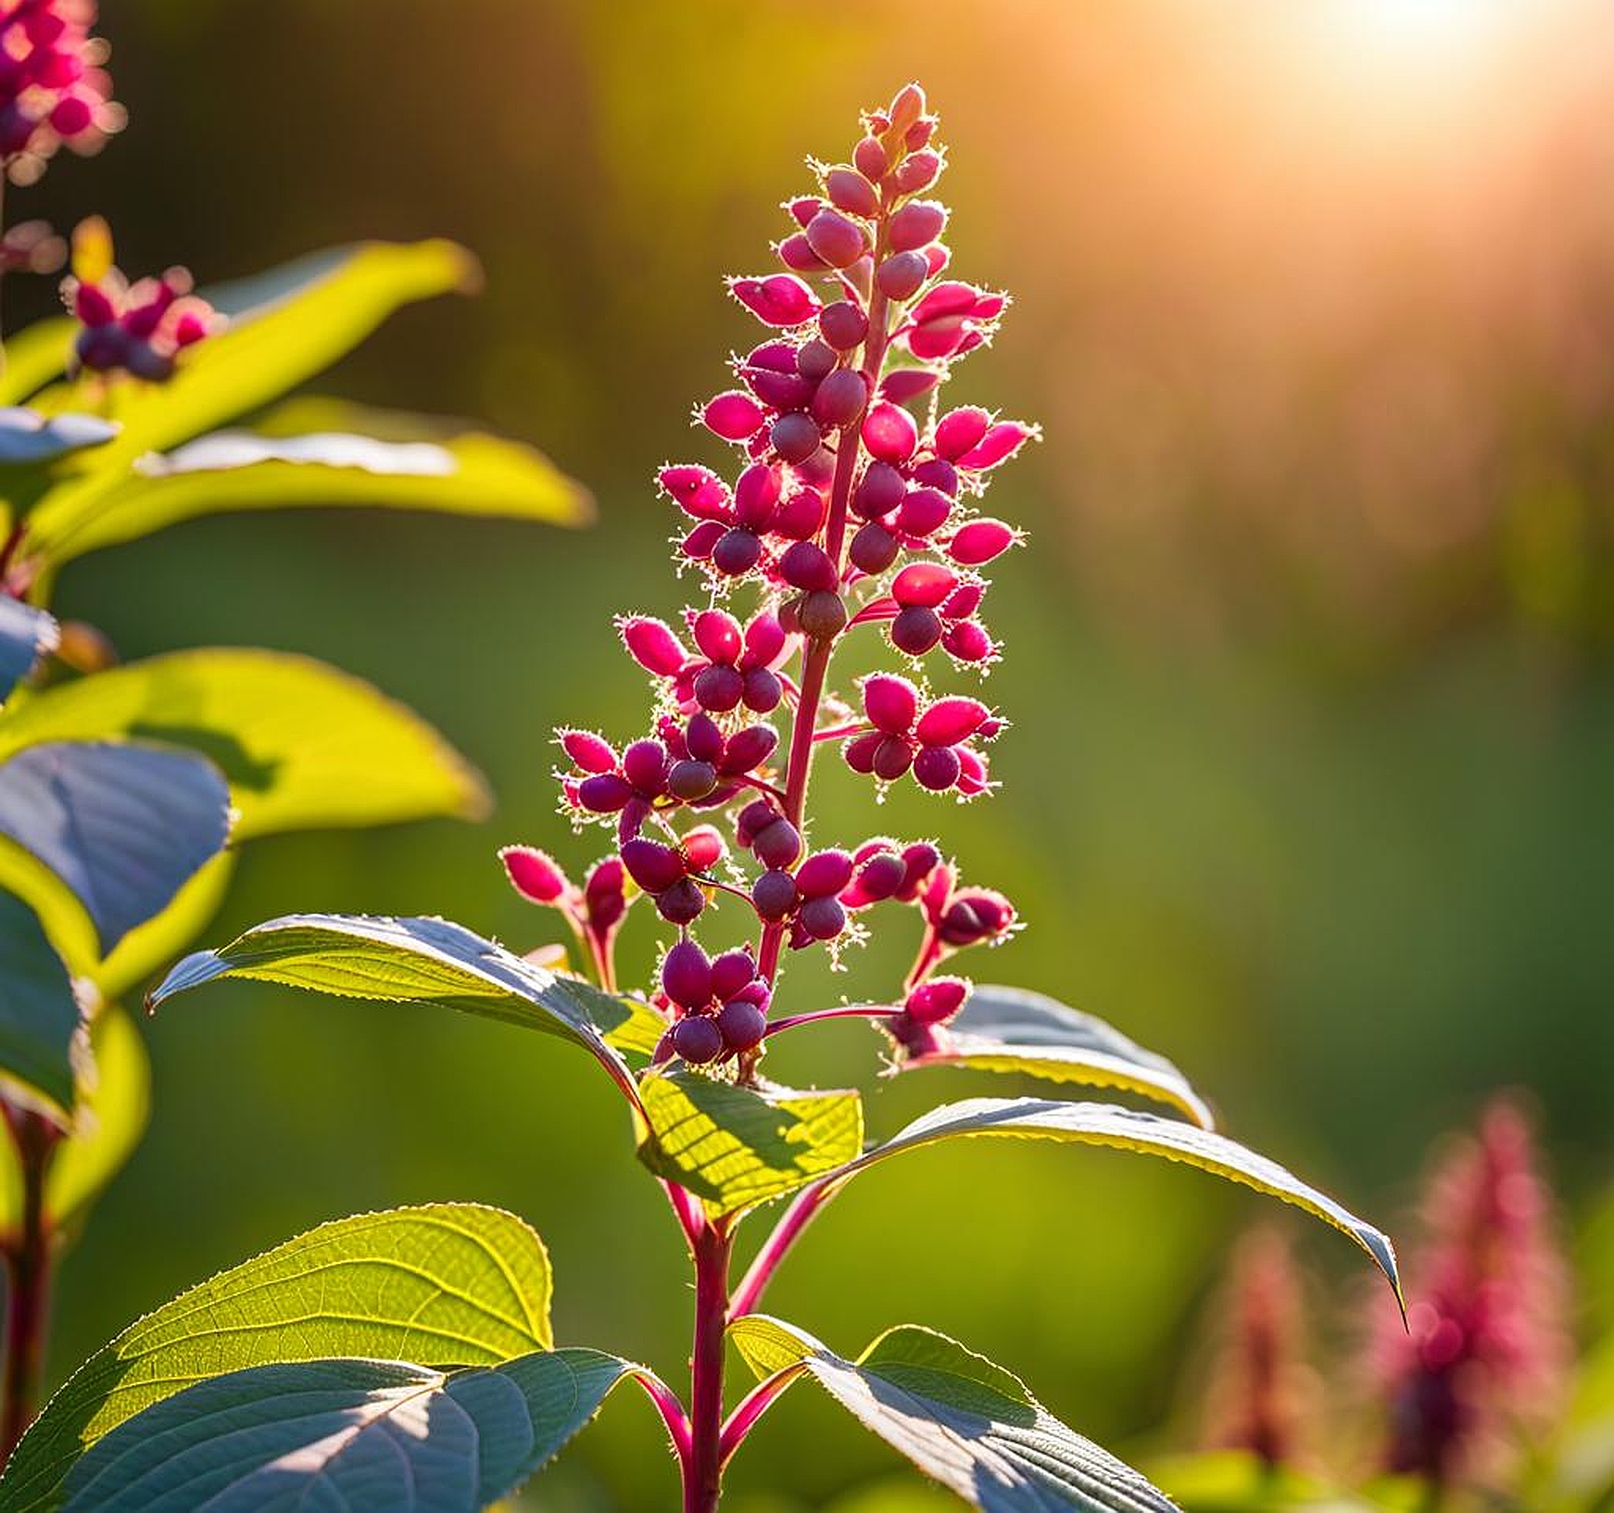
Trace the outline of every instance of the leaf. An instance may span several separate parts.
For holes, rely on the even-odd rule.
[[[739,1212],[797,1188],[853,1159],[863,1147],[862,1103],[855,1091],[798,1091],[770,1086],[743,1087],[683,1067],[646,1076],[639,1086],[647,1129],[639,1157],[658,1175],[678,1183],[702,1198],[713,1215]]]
[[[354,1217],[325,1224],[192,1289],[131,1326],[70,1377],[19,1445],[0,1482],[0,1513],[58,1506],[61,1480],[85,1449],[137,1414],[201,1380],[249,1367],[343,1355],[414,1361],[431,1370],[498,1365],[552,1344],[549,1321],[550,1269],[541,1240],[514,1215],[474,1204],[441,1204]]]
[[[472,431],[450,432],[422,420],[328,403],[316,406],[304,402],[283,408],[319,423],[321,428],[291,437],[260,430],[217,430],[168,453],[141,459],[131,474],[94,499],[65,492],[42,504],[31,517],[29,547],[56,567],[85,553],[143,536],[179,521],[222,512],[316,506],[369,506],[534,520],[563,525],[585,524],[592,516],[591,496],[538,451],[522,443]],[[374,432],[412,432],[408,440],[381,440]]]
[[[104,1002],[118,1001],[136,987],[144,987],[156,973],[172,964],[194,941],[219,910],[233,878],[237,853],[229,848],[211,859],[183,885],[169,905],[147,922],[126,934],[104,960],[86,942],[83,962],[69,955],[69,966],[89,978]]]
[[[803,1370],[864,1425],[932,1477],[975,1506],[998,1513],[1174,1513],[1175,1505],[1138,1473],[1046,1412],[1016,1377],[945,1336],[916,1326],[900,1326],[880,1336],[856,1362],[845,1360],[802,1331],[767,1316],[752,1315],[730,1326],[732,1339],[759,1377]]]
[[[221,774],[205,759],[189,753],[153,747],[93,742],[53,742],[28,747],[0,765],[0,833],[50,870],[87,913],[103,956],[131,929],[156,915],[171,901],[183,883],[223,847],[229,834],[229,791]],[[37,905],[50,927],[49,911],[61,908],[58,889],[43,888],[36,870],[6,866],[0,858],[0,877]]]
[[[15,405],[63,373],[78,327],[77,321],[70,317],[58,316],[33,322],[5,338],[5,361],[0,370],[0,404]]]
[[[581,980],[559,976],[454,923],[439,919],[293,914],[255,927],[218,952],[197,952],[180,962],[151,994],[147,1006],[153,1009],[174,995],[226,976],[265,981],[343,996],[394,1002],[432,1003],[559,1036],[592,1052],[635,1107],[640,1102],[632,1074],[610,1041],[615,1031],[633,1032],[642,1021],[630,1001],[601,992]]]
[[[371,685],[309,657],[252,649],[207,648],[156,656],[31,694],[0,726],[0,756],[44,741],[114,739],[157,742],[189,748],[208,756],[228,778],[239,817],[233,836],[238,840],[297,829],[382,823],[440,815],[480,819],[488,810],[487,789],[479,776],[430,725]]]
[[[0,1075],[16,1078],[47,1099],[63,1114],[72,1107],[74,1095],[73,1045],[82,1019],[68,971],[50,944],[34,911],[16,895],[0,890]],[[14,1162],[15,1151],[8,1138],[4,1147]]]
[[[65,411],[48,416],[29,407],[0,407],[0,467],[10,469],[39,467],[78,451],[105,446],[119,434],[119,425],[97,416]]]
[[[7,700],[18,683],[31,673],[40,656],[56,647],[59,633],[56,621],[49,614],[5,595],[0,595],[0,704]]]
[[[920,1116],[886,1143],[873,1147],[828,1180],[835,1187],[880,1161],[943,1139],[974,1136],[1003,1136],[1062,1140],[1156,1155],[1195,1166],[1301,1208],[1346,1234],[1373,1259],[1401,1298],[1394,1246],[1387,1236],[1271,1160],[1221,1135],[1174,1120],[1112,1105],[1032,1099],[979,1098],[940,1106]]]
[[[390,1513],[472,1513],[508,1494],[561,1448],[595,1414],[608,1392],[634,1369],[612,1356],[582,1349],[531,1354],[497,1367],[447,1374],[396,1362],[344,1359],[251,1368],[197,1384],[129,1421],[96,1444],[73,1469],[63,1488],[68,1513],[103,1513],[138,1509],[148,1513],[249,1513],[329,1507]]]
[[[1213,1115],[1185,1077],[1170,1061],[1141,1047],[1106,1022],[1045,995],[1011,987],[977,985],[946,1029],[938,1049],[918,1056],[902,1056],[898,1066],[903,1070],[940,1066],[957,1066],[989,1071],[1027,1074],[1056,1082],[1115,1088],[1168,1102],[1206,1129],[1214,1127]]]

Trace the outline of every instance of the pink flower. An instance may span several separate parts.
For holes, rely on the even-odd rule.
[[[125,122],[123,110],[111,101],[111,81],[103,67],[108,50],[103,40],[90,35],[98,9],[92,0],[0,0],[0,159],[12,180],[25,184],[38,178],[50,157],[63,145],[81,154],[94,151]]]

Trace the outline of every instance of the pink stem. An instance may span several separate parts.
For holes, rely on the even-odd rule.
[[[885,1018],[894,1017],[902,1013],[901,1009],[888,1005],[856,1005],[806,1012],[770,1022],[765,1032],[767,1038],[780,1032],[797,1026],[835,1018],[854,1017]]]
[[[691,1427],[683,1406],[676,1394],[658,1378],[647,1372],[634,1372],[633,1376],[654,1404],[667,1429],[681,1468],[687,1467],[691,1446]]]
[[[860,721],[816,731],[813,738],[815,742],[820,743],[847,738],[870,730],[874,728],[869,722]]]
[[[721,1437],[721,1453],[725,1464],[739,1448],[755,1425],[778,1398],[805,1370],[805,1366],[796,1366],[776,1373],[758,1385],[740,1402],[724,1424]]]

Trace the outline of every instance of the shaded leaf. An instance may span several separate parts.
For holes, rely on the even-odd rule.
[[[68,971],[50,944],[34,911],[21,898],[0,890],[0,1075],[17,1079],[47,1099],[63,1114],[72,1107],[74,1092],[73,1045],[81,1017]],[[7,1158],[14,1163],[17,1156],[9,1139],[4,1141]]]
[[[0,704],[7,700],[18,683],[30,674],[41,655],[56,648],[59,633],[56,621],[47,613],[5,595],[0,595]]]
[[[495,1365],[552,1345],[549,1322],[550,1270],[539,1236],[514,1215],[476,1205],[442,1204],[354,1217],[321,1226],[186,1292],[133,1325],[82,1366],[50,1401],[0,1476],[0,1511],[59,1507],[61,1481],[83,1450],[138,1413],[199,1381],[248,1367],[345,1355],[414,1361],[431,1370]]]
[[[853,1159],[863,1146],[862,1104],[855,1091],[798,1091],[770,1086],[744,1087],[680,1067],[647,1076],[639,1086],[648,1130],[640,1146],[640,1158],[658,1175],[677,1182],[701,1198],[713,1214],[735,1213],[797,1188]]]
[[[791,1371],[806,1372],[863,1424],[929,1475],[975,1506],[997,1513],[1175,1513],[1175,1505],[1144,1477],[1046,1412],[1016,1377],[945,1336],[916,1326],[900,1326],[880,1336],[856,1362],[845,1360],[802,1331],[765,1316],[749,1316],[731,1326],[733,1341],[760,1378]]]
[[[975,986],[964,1005],[948,1025],[938,1050],[898,1060],[903,1070],[947,1065],[1036,1076],[1051,1081],[1121,1089],[1172,1104],[1207,1129],[1214,1126],[1212,1113],[1182,1073],[1169,1060],[1143,1048],[1109,1024],[1040,993],[1009,987]]]
[[[451,433],[417,419],[330,405],[315,407],[302,403],[284,408],[323,419],[327,427],[294,437],[235,429],[207,434],[164,456],[154,455],[139,461],[134,472],[94,499],[63,492],[40,505],[31,518],[30,548],[57,566],[85,553],[142,536],[182,520],[222,512],[316,506],[369,506],[534,520],[563,525],[584,524],[593,514],[590,495],[535,449],[518,442],[471,431]],[[378,431],[413,430],[411,440],[385,440],[366,433],[372,426]]]
[[[388,1513],[473,1513],[510,1492],[553,1455],[593,1416],[611,1389],[633,1370],[624,1361],[591,1350],[531,1354],[498,1367],[447,1374],[395,1362],[343,1359],[251,1368],[200,1383],[137,1416],[97,1443],[74,1468],[63,1489],[69,1513],[143,1509],[148,1513],[188,1513],[204,1505],[214,1513],[265,1513],[326,1505]]]
[[[80,1071],[69,1127],[55,1147],[45,1177],[45,1210],[51,1227],[59,1233],[73,1224],[128,1161],[144,1132],[149,1114],[149,1065],[142,1037],[127,1012],[110,1005],[97,1016],[90,1030],[92,1057],[88,1068]],[[16,1233],[22,1216],[22,1173],[14,1142],[0,1143],[0,1232]]]
[[[221,907],[234,874],[237,852],[229,848],[215,856],[185,883],[168,906],[150,920],[127,933],[108,956],[101,959],[86,931],[76,955],[63,951],[70,968],[91,980],[103,1001],[118,1001],[133,989],[147,985],[156,973],[167,968],[188,949]],[[56,939],[58,950],[63,950],[63,939]],[[71,926],[66,937],[71,942]]]
[[[103,955],[129,930],[153,917],[172,900],[182,884],[223,847],[229,834],[229,789],[214,765],[190,753],[152,747],[93,742],[52,742],[29,747],[0,765],[0,831],[58,877],[89,915]]]
[[[65,411],[48,416],[29,407],[0,407],[0,467],[29,467],[52,462],[71,453],[105,445],[119,435],[119,425],[97,416]]]
[[[173,995],[229,975],[346,996],[392,1002],[433,1003],[555,1035],[591,1051],[634,1104],[639,1103],[633,1077],[609,1038],[620,1029],[632,1037],[642,1021],[632,1002],[600,991],[577,979],[559,976],[456,924],[439,919],[294,914],[255,927],[218,952],[196,952],[178,964],[147,999],[153,1009]]]
[[[233,836],[238,840],[295,829],[382,823],[444,814],[476,819],[489,805],[483,780],[430,725],[371,685],[309,657],[252,649],[208,648],[156,656],[32,694],[0,727],[0,756],[44,741],[118,739],[160,742],[192,749],[210,758],[227,777],[239,817]]]
[[[979,1098],[940,1106],[919,1117],[887,1142],[874,1147],[830,1179],[836,1186],[881,1160],[948,1138],[989,1136],[1056,1139],[1156,1155],[1191,1165],[1242,1184],[1304,1210],[1346,1234],[1371,1257],[1400,1296],[1400,1284],[1394,1248],[1388,1237],[1273,1161],[1221,1135],[1171,1119],[1112,1105],[1028,1099]]]

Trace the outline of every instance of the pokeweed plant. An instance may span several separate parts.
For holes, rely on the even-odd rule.
[[[788,204],[796,227],[777,248],[786,270],[729,284],[770,335],[735,364],[739,383],[703,406],[705,426],[742,453],[734,483],[701,464],[664,467],[659,483],[688,522],[676,552],[701,589],[681,627],[638,613],[617,622],[628,651],[654,680],[650,731],[622,747],[586,730],[560,731],[562,811],[609,834],[610,849],[579,885],[541,850],[513,845],[500,855],[521,894],[558,912],[581,945],[592,983],[439,919],[289,915],[181,962],[151,996],[152,1006],[227,975],[385,1001],[430,1002],[560,1036],[590,1052],[628,1105],[640,1159],[661,1185],[694,1265],[694,1322],[687,1388],[678,1391],[641,1364],[552,1342],[549,1271],[539,1237],[511,1215],[465,1203],[406,1209],[329,1223],[198,1287],[126,1330],[67,1382],[23,1441],[0,1483],[0,1509],[270,1509],[306,1503],[359,1509],[471,1510],[501,1499],[559,1450],[620,1381],[637,1381],[659,1411],[677,1459],[686,1513],[716,1509],[725,1466],[790,1385],[807,1377],[930,1476],[983,1509],[1155,1513],[1173,1505],[1140,1475],[1053,1417],[1011,1373],[938,1333],[900,1325],[851,1358],[760,1310],[770,1281],[812,1219],[857,1177],[910,1150],[961,1137],[1019,1136],[1107,1146],[1189,1163],[1297,1205],[1347,1233],[1396,1285],[1395,1255],[1385,1236],[1277,1164],[1214,1131],[1207,1106],[1177,1069],[1100,1021],[1041,995],[943,973],[968,952],[1011,936],[1017,912],[1003,893],[967,883],[938,844],[878,837],[839,847],[807,808],[814,754],[835,745],[858,774],[974,800],[993,788],[983,749],[1005,722],[982,700],[929,686],[942,660],[978,670],[998,654],[981,618],[985,565],[1019,541],[1019,531],[979,510],[986,483],[1034,430],[971,406],[942,411],[936,397],[953,366],[994,331],[1006,299],[947,275],[946,208],[928,196],[944,165],[923,93],[912,84],[865,120],[850,163],[818,168],[818,190]],[[897,1071],[963,1065],[1145,1095],[1173,1113],[1047,1097],[976,1098],[937,1106],[886,1140],[866,1144],[857,1092],[778,1087],[763,1074],[773,1037],[847,1015],[866,1016],[884,1035]],[[785,1006],[781,970],[790,953],[841,949],[885,910],[917,911],[922,943],[905,981],[867,1004]],[[669,931],[655,981],[625,993],[614,963],[618,929],[631,905],[654,909]],[[903,671],[876,672],[840,696],[828,682],[834,655],[851,639],[888,640]],[[713,954],[699,940],[713,909],[738,913],[753,943]],[[738,1272],[741,1233],[773,1202],[789,1199]],[[724,1391],[730,1342],[759,1380],[743,1395]]]
[[[431,727],[366,684],[310,658],[236,647],[181,651],[119,666],[105,637],[86,624],[59,624],[48,608],[57,573],[75,558],[205,512],[332,502],[507,515],[567,523],[585,516],[588,497],[536,452],[511,442],[308,398],[258,414],[342,354],[401,303],[469,284],[476,271],[466,252],[446,242],[348,247],[200,297],[183,268],[131,283],[114,266],[110,231],[93,218],[76,235],[66,314],[18,332],[0,369],[0,836],[0,1111],[11,1138],[0,1140],[0,1249],[7,1271],[6,1356],[0,1400],[0,1459],[16,1444],[33,1411],[43,1363],[51,1273],[97,1195],[135,1148],[147,1116],[147,1069],[140,1037],[116,1003],[182,948],[218,905],[242,841],[289,830],[485,812],[482,780]],[[90,151],[123,124],[87,0],[0,0],[0,183],[31,183],[60,148]],[[0,273],[53,270],[52,237],[30,222],[0,241]],[[216,429],[247,414],[248,426]]]

